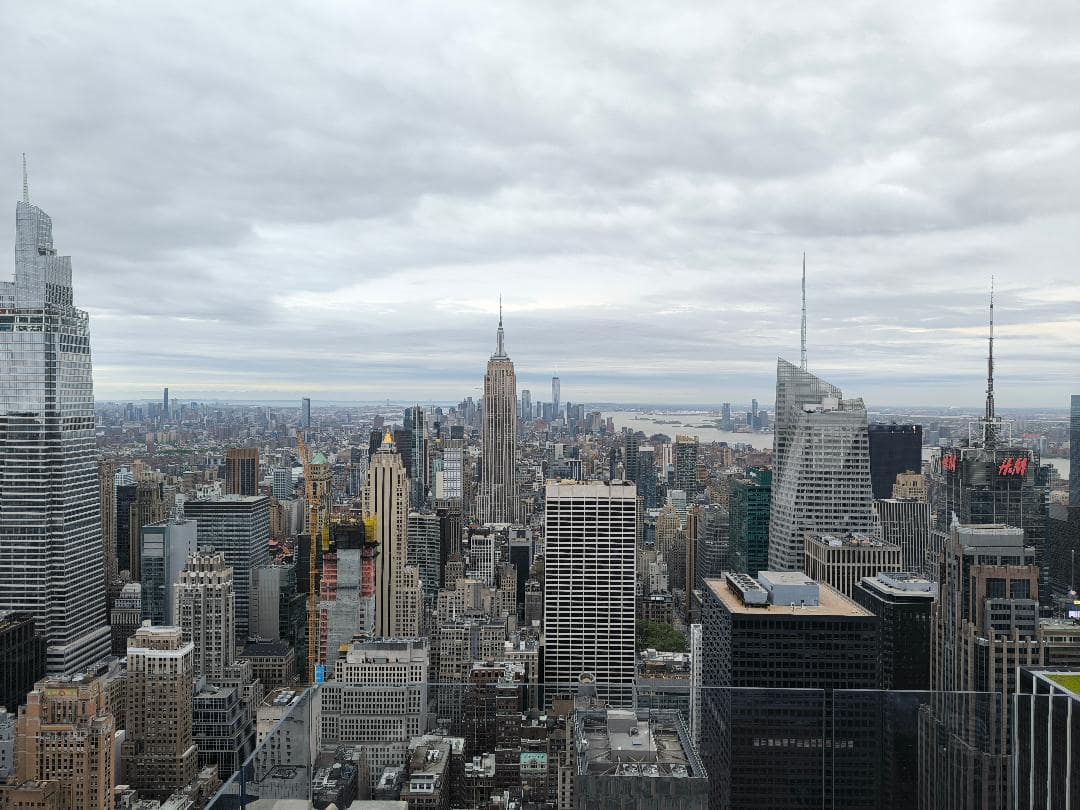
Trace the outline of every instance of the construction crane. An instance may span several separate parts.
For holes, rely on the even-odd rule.
[[[309,456],[302,429],[297,431],[298,450],[305,480],[305,499],[307,511],[307,519],[306,523],[309,543],[308,599],[307,612],[307,648],[308,682],[313,684],[315,680],[315,671],[317,652],[316,636],[317,632],[317,540],[319,532],[319,506],[315,491],[315,484],[311,473]]]

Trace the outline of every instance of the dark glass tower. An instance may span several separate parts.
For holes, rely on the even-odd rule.
[[[922,461],[922,426],[914,424],[872,424],[868,425],[872,492],[875,499],[884,499],[892,497],[892,489],[898,474],[906,472],[920,472]]]
[[[745,477],[732,479],[730,498],[730,566],[731,570],[756,576],[759,571],[768,568],[770,510],[771,506],[772,472],[763,468],[748,468]]]

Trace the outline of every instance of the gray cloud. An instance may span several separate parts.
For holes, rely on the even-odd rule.
[[[493,341],[496,295],[504,294],[509,346],[524,386],[542,399],[556,363],[569,400],[693,401],[770,399],[775,355],[798,356],[798,257],[809,253],[811,364],[816,370],[873,403],[972,403],[980,399],[988,277],[999,286],[999,404],[1061,406],[1080,378],[1080,287],[1074,267],[1080,235],[1080,112],[1071,78],[1080,66],[1080,11],[1070,2],[1049,2],[1022,13],[1009,4],[800,4],[499,4],[315,3],[298,10],[263,4],[21,4],[0,19],[0,105],[10,113],[0,134],[0,186],[18,192],[18,153],[30,153],[32,197],[54,217],[57,246],[73,256],[78,302],[91,311],[98,397],[152,396],[167,383],[179,397],[457,398],[474,392]]]

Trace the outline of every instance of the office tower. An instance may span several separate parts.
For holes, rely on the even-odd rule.
[[[1080,395],[1072,395],[1070,413],[1070,466],[1069,489],[1069,506],[1073,508],[1080,508]]]
[[[434,600],[440,587],[441,563],[441,537],[439,517],[434,512],[410,512],[408,519],[408,565],[415,567],[419,573],[425,595],[430,600]]]
[[[225,459],[226,468],[225,487],[226,494],[249,496],[258,495],[258,485],[260,478],[259,452],[257,448],[227,448]]]
[[[729,569],[756,577],[759,571],[768,568],[769,530],[773,476],[771,469],[751,467],[747,469],[744,476],[732,478],[730,484],[730,540]]]
[[[639,455],[640,441],[638,435],[632,431],[628,431],[624,434],[623,449],[623,479],[636,482],[639,470]]]
[[[920,473],[922,468],[922,426],[914,424],[883,424],[875,423],[868,426],[871,478],[874,499],[882,499],[891,497],[892,489],[898,475],[904,473]]]
[[[773,488],[777,489],[783,477],[789,446],[794,439],[804,411],[804,406],[820,404],[827,397],[839,400],[843,396],[840,389],[808,372],[805,367],[798,367],[778,357],[774,430]]]
[[[550,692],[577,684],[581,673],[593,673],[599,695],[613,705],[631,706],[635,664],[635,599],[637,496],[634,484],[572,483],[547,482],[545,490],[545,522],[544,627],[546,636],[544,678]]]
[[[50,677],[37,683],[17,721],[16,779],[19,783],[53,781],[58,784],[57,810],[114,810],[113,788],[117,780],[114,736],[116,725],[102,681],[97,677],[84,678]]]
[[[1016,690],[1017,667],[1041,664],[1042,647],[1038,632],[1038,597],[1039,575],[1034,549],[1026,545],[1023,529],[999,525],[953,525],[947,546],[939,561],[939,597],[932,607],[931,688],[948,692],[996,693],[993,698],[960,712],[944,701],[935,701],[920,714],[920,771],[935,774],[925,793],[928,806],[946,806],[941,799],[949,785],[966,784],[972,792],[967,801],[981,801],[983,806],[1005,806],[1009,775],[1009,703]],[[977,727],[971,714],[979,715]]]
[[[275,468],[272,473],[272,493],[275,498],[279,500],[291,499],[294,495],[294,486],[292,472],[289,468]]]
[[[116,465],[113,461],[98,460],[98,483],[102,536],[105,559],[105,584],[106,590],[112,581],[116,579],[119,571],[117,565],[115,540],[116,532],[116,487],[115,483]]]
[[[902,551],[900,546],[866,535],[852,534],[840,535],[815,533],[807,533],[804,538],[804,571],[811,579],[831,586],[851,599],[856,584],[864,577],[872,577],[883,571],[898,571],[902,569]]]
[[[699,490],[697,475],[699,448],[698,438],[694,436],[677,435],[673,448],[674,468],[674,476],[673,487],[685,492],[688,498],[696,494]]]
[[[306,429],[311,427],[311,399],[306,397],[301,399],[301,406],[300,427]]]
[[[429,439],[426,415],[422,407],[418,405],[405,409],[403,424],[405,430],[411,431],[412,436],[411,457],[407,466],[410,478],[410,504],[418,509],[424,505],[430,488],[430,472],[428,466],[428,453]]]
[[[351,643],[345,656],[336,661],[333,680],[327,681],[320,689],[321,708],[318,741],[323,751],[345,745],[362,745],[368,754],[371,788],[375,786],[384,768],[404,763],[409,739],[423,733],[427,727],[429,653],[427,640],[422,638],[394,638]]]
[[[733,429],[733,425],[731,413],[731,404],[725,401],[722,405],[721,416],[721,429],[725,431],[730,431]]]
[[[639,495],[646,509],[655,509],[658,503],[656,460],[655,448],[650,445],[639,445],[637,451],[636,477],[632,480],[636,483]]]
[[[1016,781],[1013,808],[1029,809],[1080,807],[1080,781],[1077,777],[1077,758],[1080,745],[1080,670],[1053,667],[1021,667],[1019,675],[1018,695],[1016,699],[1017,717],[1017,749],[1014,754],[1015,772],[1023,777]]]
[[[0,701],[0,705],[14,713],[25,702],[27,694],[34,688],[34,684],[46,674],[46,646],[44,638],[38,633],[33,616],[27,612],[0,612]]]
[[[302,643],[306,637],[306,606],[304,595],[298,591],[297,565],[273,563],[255,568],[252,590],[252,612],[257,618],[249,627],[249,636],[269,641],[284,640],[302,655],[306,648]],[[306,667],[301,667],[302,671],[306,672]]]
[[[177,623],[173,609],[175,588],[189,555],[198,550],[196,521],[185,518],[181,512],[176,512],[170,519],[141,527],[141,596],[142,618],[156,625],[173,625]]]
[[[166,419],[169,417],[171,412],[170,409],[169,388],[164,386],[163,393],[163,414]]]
[[[756,580],[744,574],[726,574],[723,580],[707,580],[702,610],[704,656],[702,702],[702,759],[710,765],[710,807],[737,810],[766,807],[818,806],[831,807],[874,807],[870,800],[876,785],[872,765],[876,757],[876,718],[859,704],[831,700],[835,690],[875,689],[878,675],[878,618],[829,586],[816,583],[803,573],[762,571]],[[832,747],[839,732],[844,748],[823,767],[822,751]]]
[[[715,505],[697,510],[694,535],[696,539],[695,550],[695,562],[692,582],[686,582],[686,589],[703,589],[705,579],[719,578],[729,568],[728,561],[730,549],[730,516],[728,510]],[[688,528],[688,545],[690,532]]]
[[[117,557],[119,569],[128,571],[135,582],[141,580],[141,527],[160,522],[168,517],[169,507],[165,500],[164,486],[162,482],[145,477],[132,484],[117,487],[117,514],[116,527]]]
[[[125,782],[137,790],[142,797],[163,800],[173,792],[189,783],[196,776],[197,752],[192,735],[193,700],[192,695],[194,650],[191,642],[184,642],[180,628],[143,626],[129,641],[125,687],[126,733],[122,748]]]
[[[113,601],[109,616],[109,620],[111,635],[111,652],[113,656],[122,657],[126,655],[127,641],[142,624],[143,616],[142,584],[136,583],[124,583],[120,592]]]
[[[496,350],[489,360],[484,379],[481,478],[477,501],[477,513],[480,523],[515,523],[518,507],[516,472],[516,382],[513,362],[505,353],[501,305]]]
[[[557,373],[552,377],[551,384],[553,421],[558,421],[561,413],[561,383]]]
[[[830,397],[815,405],[805,405],[795,424],[783,463],[783,473],[773,481],[769,536],[769,568],[776,570],[796,570],[803,566],[803,537],[810,532],[843,534],[854,533],[879,536],[871,489],[866,411],[861,400],[840,400]]]
[[[885,690],[916,691],[928,691],[930,687],[931,608],[937,595],[937,588],[934,583],[911,572],[887,572],[862,578],[854,587],[853,600],[879,618],[881,636],[879,688]]]
[[[255,569],[269,563],[269,498],[265,496],[244,496],[232,495],[213,500],[188,501],[184,507],[186,517],[196,521],[199,550],[220,552],[224,555],[225,563],[233,572],[236,608],[236,633],[238,638],[247,638],[249,630],[250,602],[252,574]]]
[[[332,664],[340,649],[359,633],[369,637],[375,625],[376,568],[375,519],[360,521],[338,521],[331,526],[330,546],[324,553],[318,606],[319,612],[318,662]]]
[[[902,566],[904,570],[922,572],[937,562],[928,559],[931,517],[929,504],[924,501],[891,498],[882,500],[875,500],[874,504],[880,522],[882,539],[888,543],[899,545],[902,550]]]
[[[17,203],[14,281],[0,282],[3,327],[0,331],[0,467],[0,609],[32,613],[48,646],[48,672],[73,672],[108,654],[109,638],[103,590],[104,573],[88,316],[74,306],[70,257],[57,255],[53,245],[51,218],[30,201],[25,183],[23,199]]]
[[[193,701],[192,737],[198,752],[198,764],[200,768],[214,765],[219,776],[234,774],[254,751],[256,730],[251,712],[242,699],[241,691],[237,686],[212,684],[200,679]]]
[[[183,632],[183,640],[193,646],[192,666],[195,675],[204,675],[212,679],[220,679],[232,663],[235,656],[235,617],[236,609],[232,568],[227,567],[223,554],[219,552],[202,553],[193,552],[187,558],[175,590],[175,605],[173,611],[176,623]]]
[[[468,565],[467,572],[468,576],[490,586],[494,584],[496,567],[500,546],[498,534],[490,527],[484,527],[469,530]]]
[[[419,635],[422,614],[423,594],[417,570],[408,565],[408,540],[409,484],[401,457],[388,433],[369,465],[363,496],[364,517],[375,519],[375,535],[377,539],[375,612],[374,635],[378,637],[402,637]]]
[[[531,391],[528,389],[522,389],[520,396],[520,416],[523,421],[530,421],[532,417],[532,408]]]
[[[523,616],[525,601],[526,585],[529,580],[534,556],[534,542],[530,530],[524,530],[519,534],[512,534],[509,541],[508,560],[516,568],[516,600],[519,616]]]

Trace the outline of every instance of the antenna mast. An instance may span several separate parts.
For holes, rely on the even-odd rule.
[[[24,151],[22,154],[22,172],[23,182],[22,186],[23,202],[30,203],[28,184],[28,176],[26,155]]]
[[[801,320],[801,345],[800,366],[804,371],[807,367],[806,338],[806,255],[804,251],[803,255],[802,274],[802,297]]]
[[[994,281],[992,275],[989,304],[989,331],[986,398],[985,411],[985,422],[984,445],[989,449],[993,449],[996,443],[995,428],[994,424],[996,419],[995,409],[993,377],[994,365],[993,353],[994,341]]]

